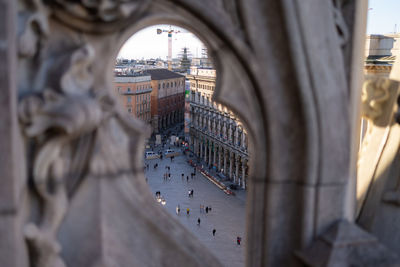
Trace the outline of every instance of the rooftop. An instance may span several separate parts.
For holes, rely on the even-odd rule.
[[[182,75],[168,70],[169,69],[149,69],[144,72],[148,73],[150,75],[152,80],[160,80],[178,78],[182,78],[186,77]]]

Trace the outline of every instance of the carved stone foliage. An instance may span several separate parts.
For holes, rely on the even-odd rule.
[[[127,18],[137,17],[140,13],[144,11],[151,1],[152,0],[78,0],[80,1],[72,0],[56,0],[46,2],[53,7],[55,16],[66,24],[86,31],[95,32],[107,32],[115,29],[121,26],[121,23],[126,22]]]
[[[350,36],[349,31],[348,25],[347,25],[343,14],[343,10],[342,9],[345,1],[343,0],[333,0],[333,2],[334,10],[333,8],[334,18],[341,46],[345,46],[349,41]]]
[[[34,156],[31,176],[34,189],[42,203],[42,214],[36,223],[27,223],[25,234],[31,253],[34,266],[61,267],[65,265],[58,255],[61,249],[56,237],[60,226],[68,209],[68,195],[71,196],[82,178],[86,175],[87,167],[91,158],[92,140],[87,137],[93,135],[97,128],[113,114],[111,103],[106,96],[99,96],[93,91],[91,78],[87,71],[93,59],[93,49],[89,46],[83,46],[72,52],[69,61],[70,66],[62,76],[58,87],[52,88],[46,88],[41,92],[23,97],[19,104],[19,116],[24,133],[34,144]]]
[[[141,166],[144,138],[148,133],[148,127],[137,121],[133,121],[121,113],[110,94],[111,89],[98,82],[106,76],[103,69],[97,67],[104,65],[104,58],[99,57],[99,52],[106,43],[91,42],[88,37],[65,26],[75,26],[66,22],[62,25],[53,20],[53,15],[62,21],[54,2],[30,1],[25,11],[19,14],[20,20],[19,49],[20,59],[21,85],[19,94],[18,114],[26,151],[29,199],[28,218],[24,228],[24,237],[29,253],[29,262],[32,267],[149,266],[167,266],[173,264],[180,266],[220,266],[219,262],[184,229],[179,226],[153,199],[147,188]],[[132,7],[121,19],[134,16],[137,6],[135,1],[98,1],[99,6],[93,1],[56,1],[58,5],[64,4],[70,15],[82,20],[79,25],[83,27],[104,23],[113,27],[118,23],[121,8]],[[164,221],[161,229],[158,221]]]
[[[382,115],[384,106],[389,99],[389,89],[391,85],[391,80],[383,78],[378,78],[373,80],[367,80],[364,84],[362,91],[362,116],[372,121],[374,124],[377,123],[377,118]]]

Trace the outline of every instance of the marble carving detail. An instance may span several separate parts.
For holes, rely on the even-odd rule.
[[[341,46],[345,46],[348,42],[350,37],[349,30],[342,13],[342,5],[343,0],[334,0],[333,2],[334,8],[333,10],[334,14],[334,18]]]
[[[65,24],[84,31],[100,33],[103,32],[109,32],[117,28],[128,19],[138,15],[147,8],[151,1],[149,0],[81,0],[77,1],[73,0],[55,0],[49,4],[54,10],[54,15]]]
[[[91,69],[94,57],[94,49],[88,44],[83,44],[60,56],[61,64],[66,67],[59,70],[61,75],[59,81],[54,87],[36,88],[30,93],[21,98],[18,107],[18,116],[23,133],[32,145],[34,157],[30,173],[33,189],[40,200],[42,212],[37,221],[27,223],[24,230],[25,237],[31,257],[31,266],[44,267],[62,267],[67,266],[59,255],[62,248],[57,239],[58,231],[68,209],[68,202],[70,197],[88,171],[95,134],[98,129],[103,123],[111,118],[121,118],[114,108],[113,101],[107,94],[94,90]],[[19,14],[25,17],[24,28],[19,37],[19,55],[35,61],[34,57],[42,52],[43,47],[49,34],[49,28],[48,15],[52,12],[39,0],[30,1],[32,8],[31,13]],[[108,9],[106,4],[100,13]],[[89,5],[89,1],[82,1],[83,4]]]
[[[107,103],[107,96],[96,95],[93,89],[88,69],[93,58],[93,49],[89,46],[84,46],[75,50],[71,56],[71,65],[61,78],[59,88],[46,88],[43,92],[24,97],[19,104],[19,117],[23,131],[27,137],[34,142],[37,147],[33,164],[32,177],[34,188],[43,203],[43,211],[38,224],[28,223],[25,228],[25,236],[34,259],[35,266],[52,267],[61,267],[66,266],[58,255],[61,249],[56,237],[58,229],[68,208],[68,196],[73,193],[74,184],[80,183],[76,179],[83,178],[85,167],[90,158],[90,147],[80,140],[85,139],[87,135],[93,134],[99,126],[113,114],[112,110]],[[79,154],[83,161],[78,164],[73,160]],[[78,145],[74,145],[77,141]]]
[[[381,115],[383,110],[382,110],[389,97],[389,93],[388,91],[391,84],[389,79],[379,78],[378,79],[366,81],[363,87],[362,92],[362,116],[368,119],[373,121]]]

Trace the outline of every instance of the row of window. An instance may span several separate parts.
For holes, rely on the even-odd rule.
[[[139,112],[146,111],[150,111],[150,105],[148,104],[137,104],[136,106],[137,114],[139,114]]]
[[[235,134],[236,128],[226,129],[225,131],[223,130],[224,126],[223,124],[212,126],[212,124],[208,125],[208,124],[205,119],[196,118],[198,119],[194,121],[195,125],[200,127],[204,130],[220,136],[220,137],[228,140],[228,141],[236,146],[242,146],[242,141],[244,141],[243,146],[243,147],[247,148],[247,140],[246,135],[243,131],[239,130],[238,134],[236,137]]]
[[[136,95],[136,102],[140,102],[145,100],[149,102],[150,100],[150,94],[139,94],[141,95]],[[132,102],[132,100],[131,96],[127,96],[127,102],[130,103]]]
[[[141,114],[140,115],[138,111],[137,114],[137,118],[141,119],[142,121],[149,122],[151,117],[149,116],[151,116],[150,112],[145,112]],[[132,108],[128,108],[128,112],[131,113],[132,113]]]
[[[200,83],[199,82],[198,87],[199,89],[203,89],[210,90],[214,91],[215,87],[214,85],[211,85]],[[195,89],[196,89],[196,83],[192,82],[191,85],[192,88]]]
[[[144,85],[140,85],[136,87],[136,92],[138,92],[144,90],[152,89],[152,86],[148,84]],[[132,89],[130,87],[126,87],[128,88],[126,89],[128,93],[131,92],[132,92]],[[122,89],[121,87],[117,87],[117,91],[120,93]]]
[[[183,85],[183,81],[181,80],[179,80],[178,83],[176,81],[174,82],[167,82],[159,83],[158,85],[158,89],[161,89],[161,86],[163,89],[167,88],[171,87],[171,89],[174,85],[176,87],[178,85],[179,86]]]

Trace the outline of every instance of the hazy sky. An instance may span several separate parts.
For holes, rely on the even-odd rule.
[[[156,25],[144,29],[138,32],[129,39],[124,45],[119,53],[118,58],[137,59],[146,58],[159,58],[166,59],[168,52],[168,33],[164,32],[161,34],[157,34],[157,28],[167,30],[171,27],[168,25]],[[176,26],[172,26],[172,29],[181,32],[172,35],[172,57],[175,58],[180,54],[183,47],[188,47],[193,57],[199,56],[200,58],[203,45],[203,43],[193,34],[182,28]]]
[[[168,40],[167,33],[157,34],[156,29],[158,28],[168,30],[170,26],[168,25],[158,25],[146,28],[138,32],[129,39],[122,48],[118,56],[119,58],[136,59],[159,58],[166,59],[168,51]],[[400,32],[400,0],[369,0],[369,5],[367,30],[367,34],[383,34],[387,33]],[[200,57],[203,45],[201,41],[193,34],[184,29],[172,25],[173,29],[181,32],[177,34],[173,34],[172,47],[173,47],[172,54],[173,58],[177,57],[183,47],[188,47],[193,57]]]
[[[369,6],[370,10],[368,11],[368,15],[367,34],[379,34],[392,33],[396,31],[400,33],[400,0],[369,0]]]

